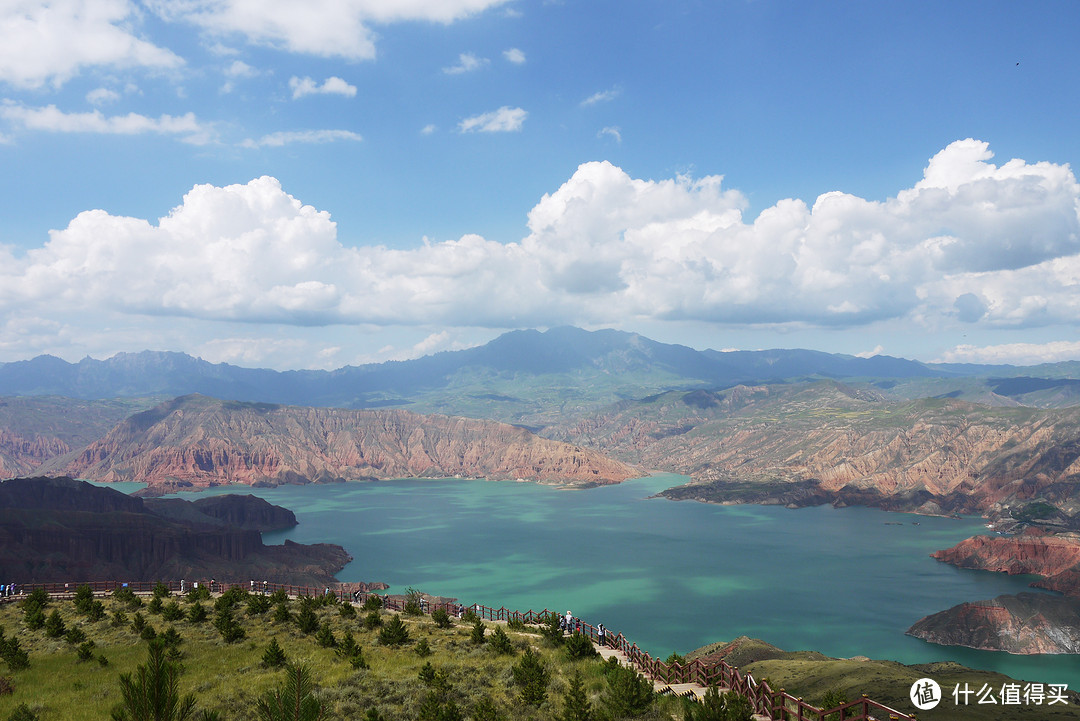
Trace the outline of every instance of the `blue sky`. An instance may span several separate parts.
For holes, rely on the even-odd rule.
[[[614,327],[700,348],[806,347],[853,354],[878,352],[920,359],[1025,363],[1080,358],[1080,188],[1072,171],[1080,151],[1080,51],[1074,38],[1080,15],[1077,3],[925,3],[467,0],[218,0],[5,0],[0,9],[0,362],[51,353],[70,360],[149,348],[180,350],[212,360],[280,368],[328,368],[466,347],[518,327]]]

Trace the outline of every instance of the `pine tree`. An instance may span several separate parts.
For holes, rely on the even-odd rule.
[[[269,692],[256,704],[259,721],[319,721],[325,717],[326,707],[314,696],[314,688],[307,667],[290,663],[286,668],[286,681],[278,690]]]
[[[517,664],[512,667],[512,676],[515,682],[520,688],[521,699],[525,704],[539,707],[546,698],[548,685],[550,678],[550,673],[545,667],[539,657],[529,648],[525,652]]]
[[[560,721],[592,721],[593,717],[591,705],[586,695],[583,682],[579,672],[575,672],[570,680],[568,689],[564,695],[564,704],[563,711],[560,717]]]
[[[54,638],[58,638],[64,635],[66,631],[66,627],[57,609],[53,609],[44,623],[44,630],[47,637]]]
[[[411,639],[405,626],[399,615],[393,615],[390,620],[380,631],[378,636],[380,644],[388,646],[399,646],[409,643]]]
[[[515,653],[510,639],[501,626],[497,626],[489,639],[489,647],[498,654],[510,654]]]
[[[640,716],[652,705],[655,694],[651,682],[632,668],[618,665],[607,669],[607,680],[608,686],[601,698],[601,705],[616,718]]]
[[[149,644],[147,663],[138,667],[135,674],[121,674],[120,679],[122,702],[112,712],[113,721],[183,721],[191,717],[194,711],[195,698],[192,694],[181,699],[178,689],[179,666],[167,659],[165,645],[159,642]]]
[[[273,668],[279,667],[285,664],[287,660],[284,651],[278,643],[275,636],[268,645],[262,657],[262,665],[266,667]]]
[[[481,645],[485,642],[486,638],[485,636],[486,626],[478,617],[473,624],[473,625],[470,637],[471,642],[476,645]]]
[[[316,640],[319,645],[323,647],[332,648],[337,646],[337,641],[328,622],[323,622],[316,635]]]

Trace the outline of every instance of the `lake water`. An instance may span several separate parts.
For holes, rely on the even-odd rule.
[[[813,649],[838,658],[859,655],[911,663],[950,660],[1035,682],[1068,684],[1070,689],[1080,689],[1080,656],[1026,657],[932,645],[903,634],[919,618],[963,602],[1030,590],[1032,578],[958,569],[929,558],[930,553],[986,531],[980,518],[958,520],[825,506],[795,510],[771,506],[727,506],[649,498],[655,492],[687,481],[683,476],[660,475],[607,487],[570,491],[535,484],[462,480],[409,480],[258,489],[230,487],[205,491],[253,493],[295,512],[300,524],[289,531],[264,534],[265,542],[328,542],[343,545],[355,559],[337,575],[341,581],[385,581],[398,593],[407,587],[495,607],[565,611],[623,634],[653,655],[663,657],[746,634],[788,650]]]

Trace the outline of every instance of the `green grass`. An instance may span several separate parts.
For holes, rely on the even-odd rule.
[[[283,670],[262,668],[261,658],[271,638],[276,638],[290,662],[301,662],[309,667],[320,697],[328,704],[331,719],[360,718],[374,705],[386,719],[414,719],[428,690],[417,674],[426,661],[447,674],[454,700],[466,714],[484,697],[493,701],[507,721],[555,718],[561,711],[564,693],[575,670],[581,672],[589,698],[595,706],[606,684],[600,661],[568,661],[562,649],[549,648],[536,633],[507,632],[514,646],[513,655],[501,655],[470,640],[471,625],[456,621],[450,629],[439,629],[429,617],[403,617],[414,642],[396,649],[378,645],[377,630],[365,630],[359,618],[344,619],[335,607],[318,608],[319,622],[328,622],[339,642],[346,630],[352,633],[371,668],[357,671],[332,648],[319,647],[313,635],[302,634],[293,623],[273,624],[271,613],[250,617],[243,602],[233,614],[248,636],[238,643],[225,643],[211,621],[195,625],[185,619],[169,624],[143,608],[141,612],[160,634],[171,624],[181,635],[184,672],[180,679],[180,694],[195,694],[198,709],[218,710],[226,720],[256,719],[254,705],[259,697],[282,684]],[[24,626],[22,609],[11,603],[0,606],[0,625],[30,653],[30,668],[13,672],[0,660],[0,674],[13,680],[14,694],[0,697],[0,719],[6,719],[19,704],[26,703],[42,721],[75,721],[109,719],[111,710],[120,700],[119,675],[132,672],[147,659],[147,645],[129,626],[112,627],[111,613],[122,604],[110,598],[104,600],[108,613],[106,620],[90,622],[76,613],[72,601],[51,601],[46,613],[57,607],[67,627],[79,626],[94,643],[95,660],[77,662],[76,648],[59,639],[47,639],[42,630],[30,631]],[[510,670],[526,647],[532,647],[553,672],[546,702],[537,709],[521,704]],[[645,719],[670,719],[679,707],[675,699],[660,699]],[[425,638],[434,653],[423,659],[415,652],[415,642]],[[108,666],[99,665],[98,654],[108,658]],[[297,601],[290,603],[295,616]]]

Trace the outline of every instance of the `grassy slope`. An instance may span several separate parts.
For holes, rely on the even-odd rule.
[[[744,637],[730,643],[712,644],[689,653],[687,659],[723,656],[727,662],[751,674],[756,680],[768,679],[772,688],[781,688],[816,705],[830,689],[841,689],[851,701],[864,694],[897,710],[912,710],[908,694],[913,683],[928,676],[940,684],[945,698],[936,709],[918,712],[920,721],[999,721],[1005,718],[1026,721],[1061,721],[1080,718],[1080,708],[1073,693],[1068,705],[1057,704],[1053,706],[977,704],[977,697],[972,695],[970,706],[956,706],[952,694],[954,688],[965,683],[976,693],[986,683],[998,694],[1003,683],[1013,681],[1002,674],[971,669],[953,662],[907,665],[896,662],[863,658],[835,659],[813,651],[783,651],[763,641]],[[1063,657],[1062,663],[1070,663],[1072,657]]]
[[[554,718],[560,711],[568,677],[580,670],[594,707],[605,684],[599,661],[567,661],[561,649],[549,648],[536,634],[508,633],[515,645],[514,655],[499,655],[470,641],[471,626],[456,620],[454,629],[438,629],[428,616],[405,620],[415,643],[397,649],[378,645],[377,632],[363,629],[361,612],[353,619],[342,618],[336,607],[319,609],[320,620],[330,621],[339,640],[347,629],[353,633],[371,669],[355,671],[347,661],[298,630],[295,622],[279,625],[272,622],[272,611],[260,617],[250,617],[244,609],[235,615],[248,634],[246,640],[226,645],[210,621],[194,625],[185,619],[172,624],[182,637],[184,673],[180,680],[181,694],[195,693],[199,709],[218,709],[224,719],[255,719],[254,704],[263,693],[282,684],[283,671],[263,668],[259,662],[272,636],[276,638],[290,660],[307,664],[331,711],[329,719],[360,718],[374,705],[387,719],[414,719],[427,690],[417,674],[426,661],[447,673],[459,707],[467,713],[483,696],[492,699],[508,720]],[[0,674],[12,678],[15,694],[0,697],[0,719],[6,719],[17,705],[24,702],[44,721],[56,720],[75,721],[106,719],[120,697],[118,678],[146,661],[146,646],[128,626],[112,627],[111,610],[124,607],[112,599],[105,600],[110,616],[95,624],[76,614],[71,602],[52,601],[45,614],[58,607],[67,626],[79,626],[96,645],[94,651],[110,661],[104,668],[96,661],[77,662],[75,650],[61,639],[47,639],[43,630],[29,631],[16,604],[0,605],[0,625],[30,653],[30,669],[12,672],[0,661]],[[510,669],[527,645],[539,651],[553,676],[546,702],[536,710],[519,702]],[[664,698],[647,718],[670,718],[676,700]],[[144,607],[139,611],[160,633],[169,625]],[[413,649],[420,638],[426,638],[434,654],[422,660]],[[295,617],[298,603],[290,603]]]

